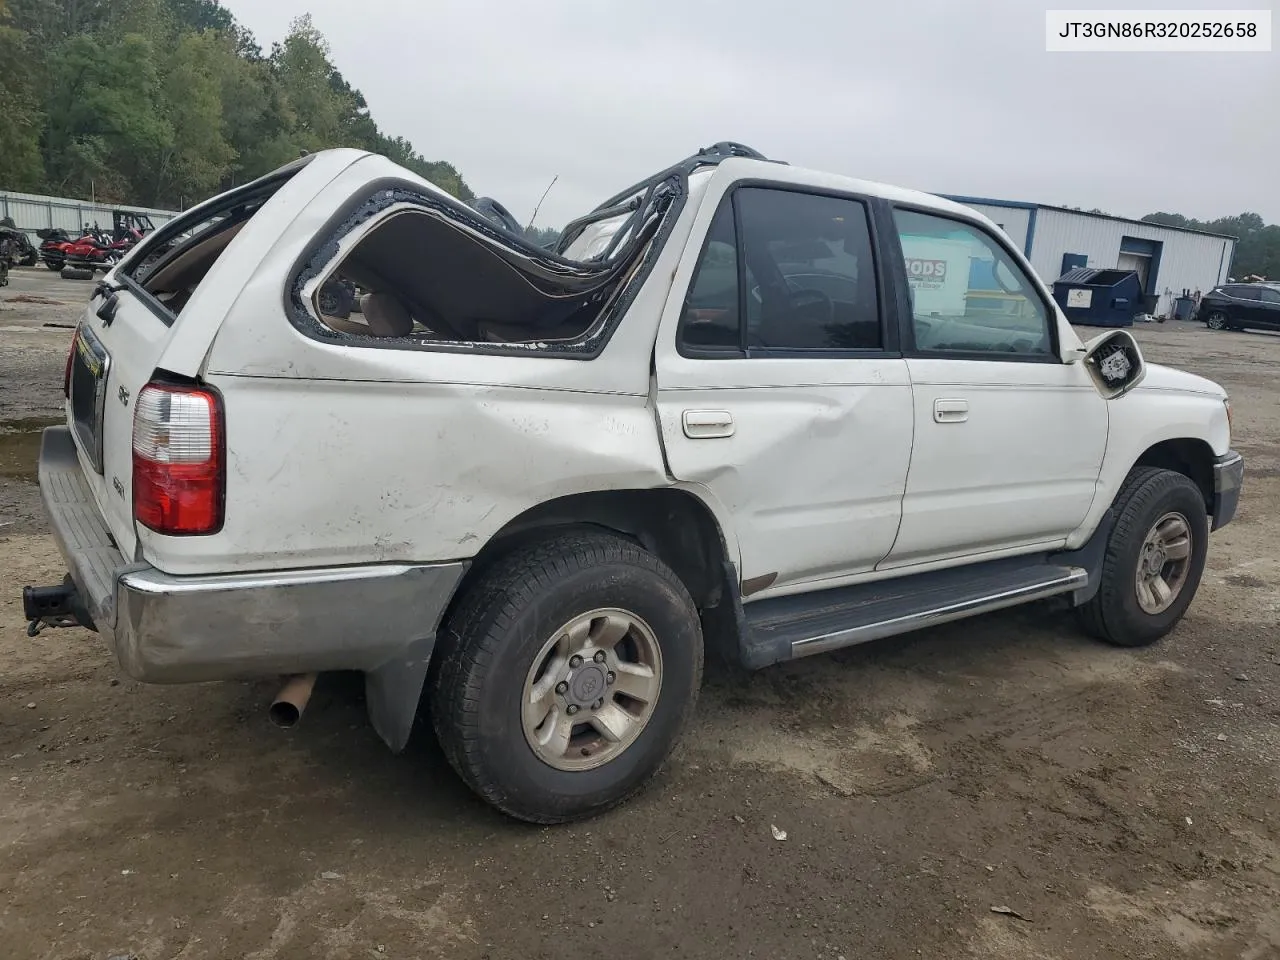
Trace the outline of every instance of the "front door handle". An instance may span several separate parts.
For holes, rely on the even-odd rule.
[[[732,436],[734,432],[734,422],[729,410],[685,410],[682,415],[683,429],[686,436],[693,439],[712,438],[724,438]]]
[[[954,423],[968,421],[968,401],[963,399],[935,399],[933,417],[936,423]]]

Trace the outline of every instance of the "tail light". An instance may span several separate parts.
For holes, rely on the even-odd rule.
[[[133,500],[135,521],[158,533],[175,536],[215,534],[222,526],[225,495],[225,457],[223,408],[218,394],[207,388],[151,383],[142,388],[135,403],[133,438]]]

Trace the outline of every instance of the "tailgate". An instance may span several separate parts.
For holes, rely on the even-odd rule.
[[[251,273],[251,265],[268,251],[305,203],[360,155],[353,151],[336,151],[329,155],[315,155],[197,206],[146,238],[98,285],[77,328],[69,368],[68,418],[86,479],[123,556],[138,560],[133,508],[132,473],[133,404],[141,389],[157,375],[193,380],[200,376],[205,358],[222,321]]]
[[[114,301],[95,296],[80,323],[74,340],[69,383],[68,417],[86,478],[119,549],[126,558],[133,558],[136,541],[132,510],[132,400],[152,376],[171,330],[132,296],[113,294]],[[104,303],[115,302],[115,313],[109,325],[98,314],[108,315]]]

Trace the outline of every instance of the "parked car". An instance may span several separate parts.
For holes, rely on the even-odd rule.
[[[1145,361],[1131,333],[1116,329],[1082,344],[1023,255],[987,217],[935,196],[775,163],[738,144],[717,144],[626,189],[567,227],[553,250],[540,247],[384,158],[346,149],[317,153],[198,206],[144,239],[97,287],[76,332],[66,367],[67,424],[46,429],[38,464],[44,506],[70,573],[65,582],[23,591],[31,629],[79,624],[98,630],[130,677],[161,683],[290,676],[274,707],[280,722],[296,721],[318,672],[363,670],[372,725],[394,751],[404,749],[421,702],[453,767],[482,798],[513,817],[544,824],[583,818],[624,800],[659,771],[693,710],[708,649],[753,669],[1047,597],[1077,609],[1088,633],[1122,647],[1150,644],[1173,629],[1194,599],[1211,532],[1234,517],[1244,462],[1231,447],[1229,398],[1218,384]],[[970,276],[981,276],[1018,309],[970,309]]]
[[[1252,283],[1230,283],[1216,287],[1202,297],[1197,318],[1213,330],[1280,329],[1280,284],[1250,282]]]

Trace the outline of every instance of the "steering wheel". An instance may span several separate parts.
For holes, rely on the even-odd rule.
[[[831,298],[825,293],[816,289],[807,288],[791,291],[789,295],[789,307],[793,316],[797,314],[806,318],[829,322],[834,319],[834,304]]]

